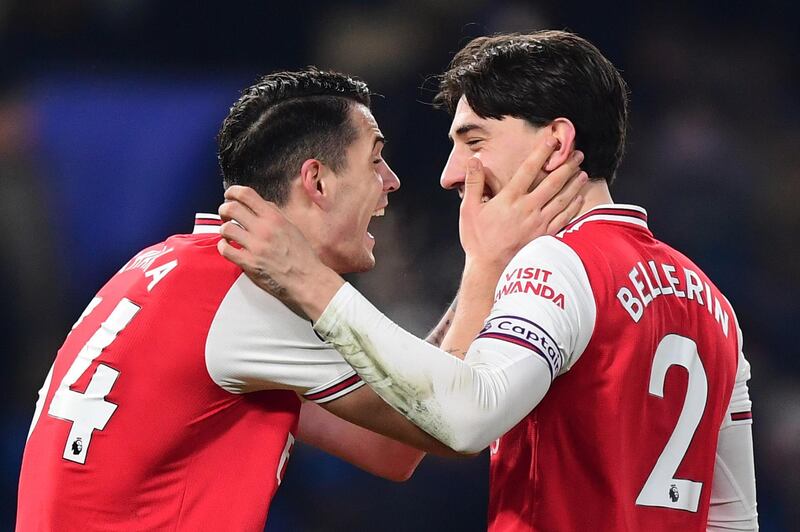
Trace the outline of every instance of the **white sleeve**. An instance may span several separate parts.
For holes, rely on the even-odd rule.
[[[220,387],[232,393],[245,393],[269,389],[288,389],[296,391],[309,400],[322,403],[338,398],[360,387],[363,382],[330,344],[325,343],[314,331],[309,322],[300,318],[275,298],[257,287],[246,275],[242,274],[233,284],[219,306],[208,331],[205,354],[206,366],[210,376]]]
[[[543,237],[533,241],[520,251],[509,264],[498,283],[493,309],[475,344],[502,350],[510,343],[522,346],[547,361],[553,379],[569,370],[578,360],[591,339],[596,319],[596,305],[587,274],[581,260],[570,247],[554,237]]]
[[[576,311],[563,316],[561,310],[577,308],[578,294],[569,286],[574,280],[570,271],[560,277],[555,275],[563,263],[543,262],[552,269],[544,282],[555,294],[549,299],[541,287],[538,296],[525,295],[536,300],[527,304],[531,307],[554,305],[558,310],[548,319],[551,312],[533,313],[533,317],[552,329],[553,333],[548,332],[510,304],[495,309],[480,338],[473,343],[464,361],[450,355],[403,330],[387,318],[349,285],[345,284],[333,298],[315,325],[315,329],[332,342],[363,379],[386,401],[423,430],[458,452],[472,453],[480,451],[515,425],[537,405],[549,388],[553,375],[559,375],[565,358],[569,365],[574,361],[573,352],[581,351],[589,339],[580,334],[575,337],[552,339],[557,324],[570,331],[580,332],[581,326],[593,326],[593,318]],[[525,257],[517,257],[507,269],[504,278],[513,275],[517,264],[527,264]],[[539,246],[530,245],[529,253],[536,254]],[[505,315],[511,311],[512,321]]]
[[[758,529],[752,431],[752,421],[751,404],[747,383],[750,378],[750,366],[742,351],[742,335],[737,322],[737,329],[739,336],[739,358],[736,379],[729,406],[720,429],[707,525],[707,530],[716,532],[731,531],[754,531]]]

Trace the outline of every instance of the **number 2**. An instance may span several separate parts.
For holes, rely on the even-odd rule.
[[[105,400],[119,375],[118,371],[104,364],[99,364],[84,393],[74,391],[69,388],[88,370],[92,363],[115,339],[139,311],[140,307],[127,299],[122,299],[80,351],[61,381],[53,397],[47,414],[73,423],[68,435],[63,454],[64,459],[81,464],[85,463],[93,432],[97,430],[103,430],[118,406]],[[50,383],[52,372],[52,367],[40,394],[29,435],[38,421]],[[100,298],[94,298],[73,328],[74,329],[100,302]]]
[[[687,390],[682,409],[674,430],[636,500],[636,505],[661,507],[696,512],[704,483],[683,479],[673,478],[688,449],[705,409],[708,390],[707,377],[694,340],[673,334],[663,337],[655,352],[649,385],[649,392],[653,395],[663,398],[666,375],[671,366],[676,365],[686,368],[689,376]]]

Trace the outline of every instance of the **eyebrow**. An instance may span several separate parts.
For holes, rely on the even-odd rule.
[[[377,134],[374,140],[372,148],[374,150],[378,143],[380,142],[384,144],[385,145],[387,141],[385,137],[381,134]]]
[[[489,133],[483,126],[473,123],[468,123],[462,125],[457,128],[455,132],[455,136],[458,137],[462,136],[470,132],[475,130],[479,130],[484,133]],[[448,138],[452,141],[454,136],[448,133]]]

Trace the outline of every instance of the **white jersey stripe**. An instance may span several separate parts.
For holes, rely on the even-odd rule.
[[[319,404],[323,404],[332,401],[350,393],[354,391],[362,386],[367,383],[359,378],[355,383],[348,387],[342,389],[330,395],[324,396],[318,399],[310,399],[310,401]],[[305,398],[308,394],[304,394]]]

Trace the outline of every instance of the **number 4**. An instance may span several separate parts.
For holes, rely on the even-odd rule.
[[[99,364],[84,393],[74,391],[69,388],[88,370],[92,363],[114,340],[121,331],[129,324],[140,308],[128,299],[122,299],[106,320],[82,348],[61,381],[54,395],[48,410],[48,415],[73,422],[66,442],[62,458],[84,465],[94,430],[103,430],[116,409],[116,405],[105,400],[119,375],[118,371],[108,366]],[[52,375],[52,368],[42,389],[31,428],[31,433],[38,420]],[[79,322],[101,302],[95,298],[81,317]]]
[[[688,449],[696,429],[704,413],[708,390],[707,377],[698,352],[696,343],[690,339],[676,335],[666,335],[659,344],[655,353],[649,385],[649,393],[664,398],[664,385],[668,369],[675,364],[686,368],[689,376],[687,390],[682,409],[674,430],[637,498],[636,505],[662,507],[696,512],[704,483],[683,479],[673,478]]]

